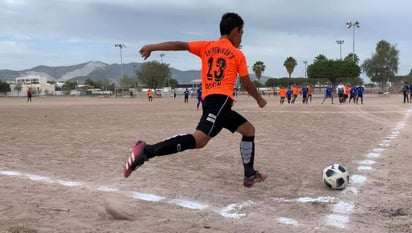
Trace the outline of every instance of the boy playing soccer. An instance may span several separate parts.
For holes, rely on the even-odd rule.
[[[221,38],[213,41],[167,42],[146,45],[141,48],[140,53],[143,58],[147,59],[153,51],[187,51],[201,58],[201,79],[203,104],[202,109],[202,115],[194,133],[177,135],[155,144],[148,144],[144,141],[138,140],[133,148],[132,152],[124,166],[124,176],[128,177],[137,168],[153,157],[176,153],[189,149],[202,148],[224,128],[232,132],[237,132],[241,134],[240,151],[244,167],[244,175],[243,186],[249,187],[266,179],[267,175],[254,170],[254,158],[255,146],[254,142],[255,128],[249,121],[231,108],[234,100],[233,91],[238,75],[243,86],[256,101],[259,107],[263,108],[267,104],[250,80],[245,55],[238,49],[242,39],[244,22],[237,13],[227,13],[222,16],[220,24]]]

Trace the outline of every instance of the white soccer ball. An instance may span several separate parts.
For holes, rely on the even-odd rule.
[[[347,169],[342,165],[338,164],[332,164],[324,168],[323,173],[323,180],[326,185],[327,186],[331,189],[343,189],[348,185],[349,181],[349,173]]]

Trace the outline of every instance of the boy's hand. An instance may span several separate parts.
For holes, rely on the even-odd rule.
[[[142,58],[143,57],[145,61],[151,54],[152,50],[151,50],[149,45],[146,45],[142,47],[139,52]]]
[[[266,106],[267,102],[264,98],[261,97],[257,102],[260,108],[262,108]]]

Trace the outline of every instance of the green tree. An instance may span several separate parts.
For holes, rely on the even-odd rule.
[[[283,64],[286,68],[287,71],[289,75],[289,78],[291,78],[291,74],[293,73],[294,69],[297,65],[297,63],[296,59],[292,57],[288,57],[284,62],[284,64]]]
[[[384,40],[380,40],[377,44],[375,51],[371,58],[365,60],[362,65],[362,69],[370,79],[374,82],[381,82],[382,91],[384,91],[384,83],[387,81],[392,81],[398,71],[399,57],[399,52],[396,47],[390,44]]]
[[[109,90],[114,91],[115,87],[114,89],[114,84],[112,83],[111,85],[109,81],[110,80],[104,79],[96,83],[97,86],[95,86],[103,90]]]
[[[266,80],[265,85],[267,87],[274,87],[278,86],[278,79],[272,78],[270,78]]]
[[[319,81],[322,83],[329,81],[331,82],[333,86],[340,81],[347,83],[347,82],[354,83],[358,83],[360,79],[359,76],[361,71],[359,66],[352,61],[338,60],[330,60],[326,58],[320,57],[318,56],[315,60],[313,64],[309,65],[307,69],[308,79],[313,83]]]
[[[87,85],[93,87],[97,87],[97,83],[90,79],[86,79],[84,82],[84,85]]]
[[[16,91],[17,89],[18,95],[18,97],[21,90],[22,90],[22,86],[21,82],[18,82],[14,88]]]
[[[63,89],[68,90],[72,90],[76,89],[77,83],[76,81],[66,81],[63,86]]]
[[[355,62],[353,63],[358,64],[359,62],[359,58],[355,53],[353,56],[353,53],[349,53],[344,59],[346,61],[353,62],[353,58]]]
[[[169,65],[164,63],[161,63],[157,61],[152,61],[142,64],[142,65],[137,73],[137,77],[140,83],[147,87],[151,88],[156,89],[162,86],[165,82],[167,77],[170,77],[171,73],[170,72]]]
[[[313,85],[317,83],[317,80],[309,80],[306,78],[293,78],[293,79],[286,77],[282,78],[275,79],[277,78],[271,78],[266,81],[265,86],[272,87],[280,87],[284,86],[285,87],[289,87],[293,85],[298,85],[302,87],[303,85],[307,85],[311,84]]]
[[[169,82],[171,88],[176,88],[179,84],[179,83],[176,79],[170,78],[168,82]]]
[[[258,88],[263,86],[258,80],[254,80],[252,81],[256,88],[257,87]]]
[[[130,78],[126,75],[124,75],[122,79],[120,81],[120,87],[123,88],[127,89],[129,88],[136,87],[136,79],[132,78]]]
[[[258,80],[259,83],[260,81],[260,77],[261,79],[262,74],[265,70],[265,66],[266,67],[263,61],[258,61],[254,63],[253,68],[253,72],[255,73],[256,77]]]
[[[327,61],[328,59],[325,55],[321,54],[319,54],[319,55],[315,57],[315,62],[318,61]]]
[[[6,82],[2,82],[0,79],[0,92],[3,92],[5,96],[7,93],[7,92],[11,91],[10,85]]]
[[[114,84],[116,83],[113,83],[109,84],[106,88],[106,89],[111,91],[114,92],[115,92],[116,85]]]

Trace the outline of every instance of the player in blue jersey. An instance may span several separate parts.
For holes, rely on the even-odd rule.
[[[409,97],[409,86],[407,82],[406,81],[402,89],[403,97],[403,103],[408,103],[410,102]]]
[[[358,104],[358,103],[359,98],[361,100],[361,104],[363,104],[363,100],[364,86],[363,88],[362,83],[360,83],[359,86],[356,87],[357,91],[356,104]]]
[[[291,87],[289,87],[286,93],[287,99],[288,100],[288,104],[292,103],[291,102],[292,94],[293,93],[291,89],[289,88]]]
[[[183,94],[184,96],[184,103],[188,103],[189,93],[189,89],[188,91],[187,87]]]
[[[410,85],[409,86],[409,95],[410,95],[409,99],[409,103],[411,103],[412,101],[411,102],[412,98],[412,84]]]
[[[199,88],[197,90],[197,101],[198,99],[197,106],[197,110],[199,110],[199,107],[202,102],[202,89],[200,85]]]
[[[303,104],[308,103],[308,92],[309,90],[307,86],[305,86],[307,85],[303,86],[301,90],[303,100],[302,98],[302,102]]]
[[[330,98],[331,100],[332,105],[333,103],[333,87],[332,89],[331,85],[328,85],[325,91],[325,95],[323,100],[321,104],[323,104],[327,98]]]
[[[352,99],[354,104],[355,103],[357,95],[357,88],[354,84],[350,89],[349,94],[350,92],[349,100],[349,102],[350,104]]]

